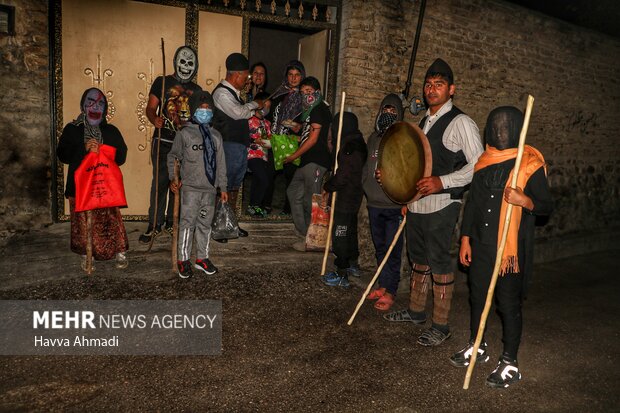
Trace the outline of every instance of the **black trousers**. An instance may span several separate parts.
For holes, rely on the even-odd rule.
[[[153,142],[151,154],[152,170],[152,179],[150,196],[149,217],[149,226],[153,227],[155,219],[155,209],[157,209],[157,227],[167,226],[171,226],[173,221],[174,193],[168,188],[170,183],[167,166],[167,156],[173,144],[161,141],[159,151],[159,159],[157,159],[157,138]],[[155,201],[156,185],[156,173],[158,173],[157,182],[157,202]]]
[[[522,274],[507,274],[498,277],[494,295],[496,307],[501,318],[503,329],[502,339],[504,346],[504,352],[516,360],[522,332],[522,297],[524,280]],[[495,262],[497,247],[493,245],[481,244],[472,239],[471,243],[472,251],[472,261],[468,277],[470,293],[471,314],[470,327],[470,339],[475,339],[479,326]]]
[[[252,172],[252,176],[249,205],[262,207],[266,206],[266,197],[269,186],[273,179],[272,172],[274,168],[270,168],[268,162],[258,158],[248,159],[248,167]]]
[[[338,270],[343,270],[349,268],[352,264],[356,264],[359,256],[357,225],[357,212],[338,212],[338,208],[334,214],[334,221],[332,233],[332,246],[334,254],[336,255],[335,264]]]

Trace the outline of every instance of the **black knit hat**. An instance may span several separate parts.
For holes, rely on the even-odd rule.
[[[214,107],[214,101],[211,94],[206,91],[196,91],[190,96],[189,101],[190,112],[192,116],[198,108],[204,103],[207,103],[212,110]]]
[[[441,58],[437,58],[431,65],[428,69],[426,73],[425,78],[426,79],[430,77],[440,76],[446,79],[449,85],[454,84],[454,79],[452,70],[448,64],[443,60]]]
[[[226,62],[226,67],[227,71],[242,71],[249,70],[249,62],[247,58],[243,54],[239,53],[232,53],[227,57]]]
[[[351,112],[345,111],[343,114],[342,137],[345,137],[353,134],[358,133],[359,129],[358,124],[358,119],[356,115]],[[331,128],[332,128],[332,136],[335,138],[337,136],[340,119],[340,113],[336,113],[338,114],[334,115]]]

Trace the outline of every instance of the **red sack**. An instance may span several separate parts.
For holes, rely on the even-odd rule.
[[[99,146],[99,153],[90,152],[86,155],[79,167],[75,171],[74,176],[76,188],[75,207],[75,211],[79,212],[96,209],[112,207],[125,207],[127,204],[124,189],[122,173],[115,161],[116,148],[103,144]]]

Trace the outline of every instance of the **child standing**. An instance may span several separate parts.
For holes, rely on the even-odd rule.
[[[335,174],[324,185],[324,191],[331,193],[337,191],[334,215],[332,238],[333,251],[336,256],[335,263],[337,270],[326,274],[323,278],[323,282],[329,286],[337,286],[347,288],[349,284],[348,277],[352,267],[356,268],[359,255],[357,228],[357,217],[363,196],[362,173],[367,156],[367,148],[362,133],[358,130],[358,118],[352,112],[344,112],[343,116],[341,136],[341,147],[338,154],[338,168]],[[332,123],[332,136],[337,137],[339,121],[339,114],[336,114]]]
[[[247,212],[250,216],[257,217],[264,217],[268,215],[267,195],[270,185],[273,179],[273,167],[268,162],[268,151],[271,145],[271,125],[269,121],[265,119],[261,111],[255,111],[254,115],[248,119],[250,138],[250,144],[247,157],[248,163],[248,168],[252,173],[252,179],[250,191],[250,198]],[[256,100],[265,100],[269,95],[264,92],[259,92],[255,97]]]
[[[226,169],[226,165],[221,134],[210,126],[213,115],[214,102],[212,97],[206,90],[193,93],[189,102],[192,123],[178,132],[167,158],[167,163],[170,180],[170,188],[176,195],[180,189],[181,211],[179,226],[178,257],[178,272],[181,279],[193,276],[190,259],[194,235],[196,239],[196,261],[194,267],[208,275],[215,274],[218,270],[209,259],[209,243],[218,187],[222,190],[221,197],[223,202],[228,202]],[[181,161],[180,178],[176,183],[174,175],[174,159]]]
[[[489,114],[485,130],[486,149],[476,163],[468,201],[465,207],[461,234],[460,263],[470,267],[469,282],[471,310],[470,329],[470,342],[449,359],[455,367],[464,367],[469,365],[494,266],[508,203],[513,205],[509,231],[495,290],[495,297],[503,328],[503,352],[495,369],[488,377],[486,382],[488,386],[504,388],[521,379],[517,359],[522,330],[522,298],[532,270],[535,221],[536,215],[547,215],[554,209],[546,176],[545,162],[541,152],[526,144],[519,171],[516,189],[510,187],[516,157],[520,131],[523,123],[523,114],[515,107],[498,107]],[[487,345],[484,339],[478,350],[477,362],[488,362]]]

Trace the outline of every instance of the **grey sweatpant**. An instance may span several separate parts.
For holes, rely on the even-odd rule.
[[[189,260],[192,252],[193,239],[195,233],[196,243],[196,259],[205,259],[209,257],[209,245],[211,230],[215,207],[216,196],[215,192],[206,192],[186,190],[181,186],[181,213],[179,225],[178,254],[179,261],[185,261]]]
[[[322,180],[327,168],[321,166],[315,163],[310,163],[297,169],[287,190],[287,194],[291,209],[292,216],[295,227],[301,234],[305,235],[311,222],[312,202],[312,195],[315,193],[321,193]]]

